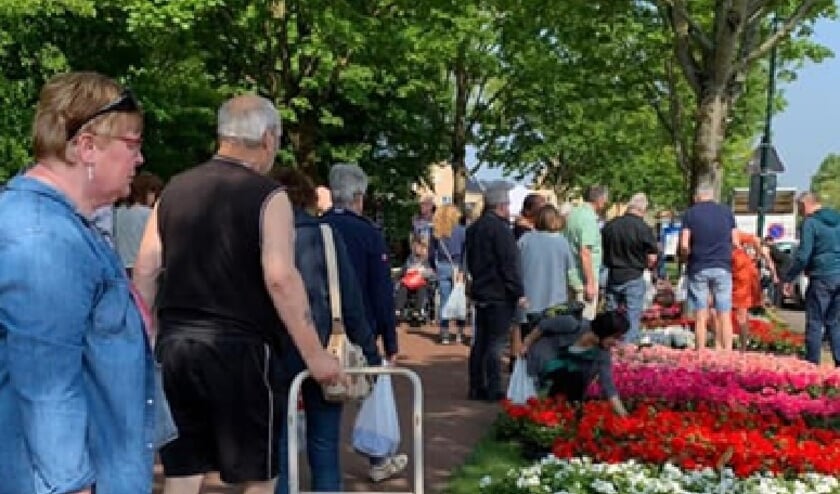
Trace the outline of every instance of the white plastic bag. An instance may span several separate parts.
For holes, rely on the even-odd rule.
[[[534,380],[527,374],[527,361],[522,358],[517,358],[514,364],[513,372],[511,375],[509,385],[507,391],[507,398],[512,402],[518,404],[524,404],[529,398],[537,396]]]
[[[685,273],[685,268],[683,267],[679,278],[675,292],[675,297],[677,302],[685,302],[688,297],[688,285],[687,276]]]
[[[463,282],[456,282],[445,305],[442,310],[442,319],[449,320],[465,320],[467,313],[467,303],[465,291],[465,286]]]
[[[352,443],[355,450],[366,455],[376,457],[384,457],[392,455],[397,451],[401,438],[396,406],[390,375],[380,375],[377,380],[372,393],[364,400],[358,413],[352,433]]]

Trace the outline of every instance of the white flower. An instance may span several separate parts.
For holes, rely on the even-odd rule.
[[[490,475],[486,475],[480,479],[479,483],[479,487],[483,489],[486,488],[492,484],[492,478]]]
[[[617,494],[615,487],[612,482],[605,481],[600,479],[596,479],[591,485],[597,492],[605,494]]]

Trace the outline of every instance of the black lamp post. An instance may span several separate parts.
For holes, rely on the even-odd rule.
[[[767,170],[769,157],[771,150],[771,127],[775,89],[777,48],[777,44],[771,48],[768,72],[768,81],[767,98],[764,130],[761,142],[757,220],[757,236],[763,239],[764,233],[765,214],[768,208],[772,208],[773,204],[768,199],[775,197],[775,190],[776,184],[775,175],[770,176]],[[772,31],[774,35],[777,31],[778,18],[774,16],[772,23]],[[764,189],[773,188],[769,195]]]

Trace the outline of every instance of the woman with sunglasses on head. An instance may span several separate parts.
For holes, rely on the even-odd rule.
[[[609,401],[615,413],[622,416],[627,414],[613,380],[611,350],[629,329],[629,320],[622,309],[600,313],[591,322],[582,318],[583,305],[576,302],[548,308],[545,316],[525,339],[520,350],[520,355],[528,357],[528,374],[537,377],[541,389],[550,396],[562,395],[571,403],[581,403],[590,384],[598,377],[605,398]]]
[[[81,493],[114,494],[151,492],[155,446],[165,440],[154,427],[164,401],[155,380],[154,363],[146,330],[147,312],[139,305],[117,255],[90,222],[93,211],[126,195],[136,170],[144,161],[141,153],[142,111],[131,93],[107,77],[87,71],[54,76],[41,90],[33,125],[34,165],[10,181],[0,197],[0,348],[0,494],[38,493]]]

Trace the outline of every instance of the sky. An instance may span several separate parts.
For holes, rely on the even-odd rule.
[[[809,188],[811,176],[815,173],[823,159],[832,152],[840,154],[840,20],[823,20],[815,25],[814,40],[832,50],[835,56],[820,63],[808,63],[798,71],[796,80],[789,83],[778,83],[777,90],[782,91],[787,103],[785,109],[774,117],[772,123],[772,140],[786,169],[779,177],[778,185],[803,190]],[[496,179],[502,176],[500,171],[483,167],[477,174],[480,179]],[[467,164],[475,164],[475,150],[468,150]]]
[[[783,112],[773,118],[772,138],[786,170],[779,178],[779,185],[807,189],[810,185],[810,180],[824,158],[831,153],[840,153],[840,21],[824,21],[815,26],[815,41],[830,48],[836,55],[818,64],[810,63],[798,71],[796,81],[779,86],[788,102]]]

